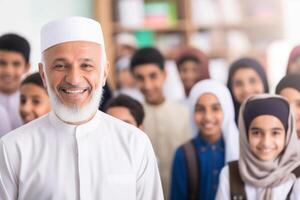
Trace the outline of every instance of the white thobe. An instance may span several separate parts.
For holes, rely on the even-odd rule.
[[[0,106],[0,138],[5,134],[12,130],[11,125],[9,118],[9,117],[5,108],[1,105]]]
[[[188,110],[183,106],[177,103],[165,100],[162,104],[158,105],[151,105],[147,103],[143,103],[145,114],[144,124],[146,133],[149,137],[152,143],[155,152],[159,162],[159,168],[163,186],[164,194],[165,199],[169,199],[169,195],[171,176],[172,159],[176,149],[191,138],[190,128],[189,123],[189,117]]]
[[[290,198],[292,200],[300,200],[300,178],[293,180],[292,179],[272,189],[272,200],[281,200],[286,199],[287,196],[291,188],[293,187],[293,189]],[[225,166],[222,170],[220,176],[219,186],[218,191],[216,196],[216,200],[231,200],[230,195],[229,174],[229,170],[228,166]],[[246,183],[245,186],[245,190],[247,198],[247,199],[252,200],[258,200],[263,190],[263,188],[259,188],[252,185]]]
[[[9,117],[10,124],[11,130],[15,129],[19,127],[23,124],[22,119],[20,115],[19,109],[20,103],[20,92],[18,91],[10,95],[7,95],[0,92],[0,105],[5,108],[7,113]],[[0,127],[3,123],[2,120],[1,122],[0,120]]]
[[[144,133],[135,127],[98,111],[94,118],[85,124],[76,126],[64,123],[52,112],[21,127],[5,135],[0,141],[0,200],[35,200],[39,199],[56,200],[132,200],[136,199],[143,200],[159,200],[163,199],[161,184],[156,159],[150,141]]]

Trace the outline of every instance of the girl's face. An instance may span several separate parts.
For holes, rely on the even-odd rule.
[[[200,69],[200,64],[192,60],[185,60],[187,61],[183,62],[179,68],[179,74],[185,89],[188,90],[190,90],[194,85],[196,83],[200,80],[200,72],[199,67]]]
[[[50,105],[49,98],[47,94],[45,89],[34,84],[30,83],[21,86],[20,90],[21,94],[20,101],[20,113],[24,123],[27,123],[47,113],[51,110]]]
[[[135,87],[135,82],[134,78],[131,73],[129,69],[123,69],[119,71],[118,70],[117,77],[117,81],[121,89],[122,88],[130,88]]]
[[[280,93],[283,97],[287,98],[290,104],[296,120],[296,126],[298,138],[300,139],[300,92],[293,88],[288,88],[290,87],[283,89]]]
[[[248,132],[248,138],[251,151],[259,160],[266,161],[272,161],[276,159],[285,148],[285,137],[286,133],[283,125],[279,119],[273,116],[269,115],[262,115],[255,118],[251,123]]]
[[[297,56],[291,63],[288,68],[288,74],[297,74],[295,73],[299,74],[300,72],[300,56]]]
[[[194,119],[198,129],[200,130],[201,135],[205,138],[214,140],[214,138],[219,138],[221,134],[221,129],[222,123],[224,116],[221,105],[216,96],[211,93],[204,93],[204,94],[200,96],[195,106],[194,115]]]
[[[238,102],[241,103],[247,98],[255,94],[265,93],[264,92],[264,86],[262,81],[260,77],[256,71],[254,69],[250,68],[242,68],[237,70],[234,74],[232,78],[232,85],[233,95]]]

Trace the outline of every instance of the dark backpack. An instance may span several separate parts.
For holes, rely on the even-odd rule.
[[[231,200],[247,200],[246,195],[245,189],[245,185],[242,179],[241,178],[238,166],[238,161],[233,161],[229,163],[228,162],[229,168],[229,176],[230,190],[230,194]],[[298,179],[300,176],[300,166],[299,166],[291,172],[294,174]],[[290,198],[291,193],[293,189],[293,186],[292,186],[288,194],[287,199],[289,200]]]

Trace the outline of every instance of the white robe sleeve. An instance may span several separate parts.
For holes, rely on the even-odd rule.
[[[15,174],[12,168],[11,161],[10,163],[9,157],[7,153],[7,149],[6,149],[4,144],[2,140],[0,140],[0,200],[16,200],[17,198],[17,193],[18,189],[16,179]]]
[[[229,176],[229,168],[227,164],[221,171],[219,181],[218,192],[217,190],[216,200],[230,200],[230,193]]]
[[[300,200],[300,178],[296,179],[296,180],[293,186],[293,190],[290,197],[291,200]]]
[[[143,152],[141,161],[139,164],[137,182],[137,200],[164,200],[163,195],[161,182],[157,164],[156,158],[150,142],[148,138],[147,137],[147,141],[145,144],[144,152]]]

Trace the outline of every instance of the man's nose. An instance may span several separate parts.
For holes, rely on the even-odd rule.
[[[80,69],[79,69],[76,67],[73,66],[69,69],[71,70],[66,71],[66,75],[65,80],[66,82],[72,85],[77,85],[79,84],[82,77]]]

